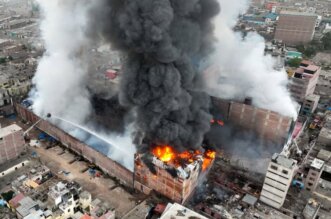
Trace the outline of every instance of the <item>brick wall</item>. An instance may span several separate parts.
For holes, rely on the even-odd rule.
[[[263,139],[270,141],[277,144],[284,144],[288,136],[292,122],[292,120],[290,117],[284,116],[272,111],[259,108],[241,103],[223,100],[217,98],[213,98],[213,105],[217,108],[219,113],[221,113],[223,118],[229,122],[237,128],[241,128],[248,131],[248,130],[252,131],[256,134]]]
[[[133,187],[133,173],[115,161],[75,138],[54,125],[44,120],[37,124],[37,128],[43,131],[56,139],[62,143],[62,144],[78,154],[82,156],[89,161],[96,164],[99,167],[106,173],[120,180],[124,184],[129,187]],[[17,103],[15,106],[18,116],[22,119],[32,124],[39,120],[39,117],[32,112]]]
[[[25,144],[23,136],[23,130],[19,130],[0,139],[0,164],[5,162],[9,160],[12,160],[16,158],[24,151],[25,151]]]
[[[298,44],[306,43],[310,42],[313,38],[316,22],[317,16],[303,15],[280,14],[275,33],[275,39],[280,40],[282,40],[284,43],[297,45]]]

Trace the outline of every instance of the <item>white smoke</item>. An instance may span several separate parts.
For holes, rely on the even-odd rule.
[[[30,94],[33,104],[33,111],[40,116],[45,116],[48,112],[60,119],[51,120],[79,139],[84,139],[84,131],[74,131],[81,127],[90,127],[86,128],[95,132],[95,125],[87,125],[86,122],[91,113],[90,95],[87,89],[88,77],[88,55],[91,48],[86,32],[89,23],[88,18],[89,11],[96,3],[92,0],[37,0],[43,13],[43,19],[40,27],[42,37],[44,41],[46,52],[40,61],[33,81],[34,87]],[[121,136],[98,130],[106,140],[106,145],[102,145],[102,151],[111,158],[121,163],[129,169],[133,169],[133,156],[135,152],[129,130]],[[90,143],[93,147],[95,142],[100,142],[96,137],[91,137],[84,142]],[[116,150],[116,148],[122,148],[122,150]],[[123,149],[127,150],[124,154]]]
[[[264,55],[265,42],[263,38],[255,32],[249,33],[243,41],[242,34],[233,32],[233,28],[238,20],[238,16],[247,10],[250,2],[247,0],[239,0],[233,1],[223,0],[219,0],[222,9],[215,21],[215,34],[218,40],[216,53],[213,58],[213,62],[216,63],[215,69],[206,74],[207,85],[209,94],[215,96],[226,99],[233,99],[242,100],[246,97],[252,97],[255,106],[271,110],[290,117],[296,118],[297,114],[296,107],[296,103],[291,99],[289,91],[287,89],[288,80],[285,70],[279,71],[273,69],[276,60],[269,56]]]
[[[133,171],[134,167],[134,155],[136,151],[136,147],[132,144],[132,140],[130,137],[134,129],[132,125],[129,125],[123,135],[116,135],[109,133],[104,130],[97,130],[99,138],[94,135],[89,135],[88,132],[85,132],[80,129],[73,129],[68,132],[75,137],[91,146],[100,152],[106,155],[116,161],[120,163],[128,169]],[[96,127],[94,126],[90,127],[85,127],[85,129],[93,130]],[[96,131],[91,131],[94,132]]]
[[[84,32],[86,30],[87,20],[86,20],[89,4],[83,4],[89,1],[61,0],[53,0],[51,1],[37,0],[40,6],[44,16],[41,25],[41,33],[45,44],[46,52],[40,61],[33,82],[35,87],[32,98],[34,102],[33,109],[39,115],[44,115],[48,113],[53,113],[61,117],[70,118],[70,120],[79,123],[83,122],[85,118],[89,115],[91,108],[89,98],[89,94],[86,88],[87,67],[84,57],[84,50],[88,42]]]

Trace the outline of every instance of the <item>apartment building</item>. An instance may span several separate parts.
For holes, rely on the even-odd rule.
[[[290,87],[290,91],[293,98],[299,103],[303,103],[306,97],[313,94],[315,90],[319,77],[321,68],[320,67],[313,64],[312,62],[308,61],[302,61],[300,64],[299,68],[296,69],[295,72],[291,78]]]
[[[322,70],[319,77],[318,82],[316,86],[315,93],[316,94],[320,96],[319,104],[318,105],[318,109],[323,111],[327,109],[327,108],[331,106],[331,72],[329,71],[324,71]]]
[[[297,161],[290,159],[283,155],[278,154],[274,154],[269,164],[265,179],[262,190],[260,198],[261,201],[277,209],[281,208],[284,203],[287,193],[292,181],[293,176],[294,176],[297,169]]]
[[[298,12],[288,11],[282,11],[280,14],[276,29],[275,35],[275,39],[291,45],[297,45],[304,44],[310,42],[313,38],[315,32],[315,28],[317,20],[317,15],[309,13]]]

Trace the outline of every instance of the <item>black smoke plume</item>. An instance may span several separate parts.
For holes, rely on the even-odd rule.
[[[104,39],[111,43],[113,47],[126,53],[128,58],[124,66],[121,82],[119,97],[120,103],[136,112],[136,128],[138,132],[137,136],[142,136],[143,144],[138,145],[138,151],[144,151],[152,145],[162,145],[167,144],[173,146],[179,151],[200,148],[204,134],[209,130],[211,117],[209,113],[209,96],[203,92],[199,85],[198,71],[192,60],[196,60],[211,51],[211,43],[213,39],[213,28],[211,20],[220,10],[217,0],[104,0],[103,4],[98,10],[94,10],[95,23],[93,26],[100,29],[92,31],[100,34]]]

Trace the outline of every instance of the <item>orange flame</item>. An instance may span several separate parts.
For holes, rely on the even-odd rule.
[[[204,160],[203,159],[202,169],[205,170],[207,169],[215,158],[216,156],[216,152],[211,150],[207,150],[205,153]]]
[[[202,153],[198,150],[192,152],[188,151],[185,151],[181,153],[176,153],[174,149],[170,146],[168,145],[164,145],[166,146],[158,146],[154,148],[153,147],[152,153],[163,162],[172,162],[174,165],[179,166],[181,162],[185,161],[190,163],[194,162],[197,158],[198,156],[196,155],[202,155]],[[202,168],[203,170],[207,169],[215,158],[216,154],[216,152],[211,150],[207,150],[203,155],[203,159]]]
[[[168,162],[172,160],[175,156],[175,154],[173,150],[170,146],[158,146],[153,149],[153,154],[158,157],[161,161],[166,162]]]

